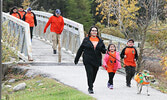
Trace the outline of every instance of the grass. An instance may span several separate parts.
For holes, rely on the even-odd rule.
[[[17,91],[18,92],[13,92],[12,89],[5,89],[4,87],[2,94],[2,100],[96,100],[96,99],[79,91],[75,89],[60,83],[52,79],[46,78],[44,78],[40,76],[37,77],[33,79],[28,79],[24,77],[21,77],[23,78],[18,80],[14,83],[10,84],[13,87],[19,83],[25,82],[27,85],[25,90]],[[38,85],[41,84],[39,83],[44,84],[42,85]],[[37,82],[38,81],[40,81],[40,83]],[[8,97],[9,99],[5,98]],[[19,77],[21,76],[16,76]],[[7,84],[6,82],[5,84]]]

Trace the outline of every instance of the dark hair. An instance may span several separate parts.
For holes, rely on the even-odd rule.
[[[12,7],[10,11],[10,16],[12,14],[14,9],[18,9],[17,8],[15,5],[14,7]]]
[[[112,44],[115,48],[115,52],[116,50],[116,46],[115,45],[111,43],[111,44],[108,45],[107,51],[111,51],[109,49]]]
[[[129,39],[128,42],[131,41],[134,43],[134,40],[133,39]]]
[[[90,30],[89,31],[88,36],[92,36],[91,35],[92,28],[96,28],[97,30],[97,35],[99,35],[98,31],[98,27],[94,26],[91,26]]]

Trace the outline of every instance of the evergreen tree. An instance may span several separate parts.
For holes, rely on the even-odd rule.
[[[70,19],[80,23],[84,25],[85,31],[88,31],[91,25],[92,26],[94,23],[93,15],[91,13],[91,1],[89,0],[68,0],[67,2],[68,6],[66,8],[67,12],[67,16],[66,17]]]

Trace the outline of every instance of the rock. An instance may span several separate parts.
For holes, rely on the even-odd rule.
[[[15,81],[15,79],[11,79],[7,82],[12,83],[16,82]]]
[[[38,81],[35,82],[37,83],[41,83],[43,81],[40,80]]]
[[[37,86],[39,86],[43,85],[43,83],[41,83]]]
[[[13,88],[13,92],[14,91],[24,90],[26,86],[26,83],[21,83],[17,85]]]
[[[24,75],[27,77],[34,77],[40,75],[40,73],[38,72],[32,71],[34,70],[30,70]]]
[[[13,86],[9,85],[5,85],[5,88],[11,88]]]

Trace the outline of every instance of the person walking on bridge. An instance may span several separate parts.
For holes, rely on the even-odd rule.
[[[63,30],[64,26],[64,22],[63,17],[59,14],[61,14],[61,11],[58,9],[57,8],[54,12],[53,16],[50,17],[46,25],[45,24],[44,33],[46,33],[46,31],[49,25],[51,24],[50,29],[50,30],[52,37],[53,47],[52,45],[53,50],[53,54],[56,54],[57,52],[57,44],[58,46],[58,57],[59,57],[58,61],[60,64],[61,60],[61,49],[60,40],[60,36]]]
[[[27,10],[28,11],[24,14],[23,19],[23,20],[29,24],[30,26],[30,30],[31,40],[32,42],[33,34],[33,27],[36,26],[37,26],[36,15],[32,12],[30,7],[28,7]]]
[[[23,19],[23,17],[26,12],[25,10],[24,12],[23,6],[19,6],[18,9],[19,7],[18,11],[19,15],[20,13],[21,19]]]
[[[102,59],[102,53],[106,53],[105,45],[104,45],[103,41],[98,35],[98,28],[94,26],[92,26],[89,31],[88,36],[89,37],[85,37],[82,43],[77,52],[74,62],[76,64],[78,63],[79,59],[83,52],[83,61],[85,68],[87,76],[88,86],[88,91],[91,95],[92,94],[94,93],[93,88],[93,84],[95,81],[95,79],[100,65],[101,67]]]
[[[10,11],[10,15],[11,15],[17,18],[21,19],[21,15],[18,13],[17,8],[15,5]]]

